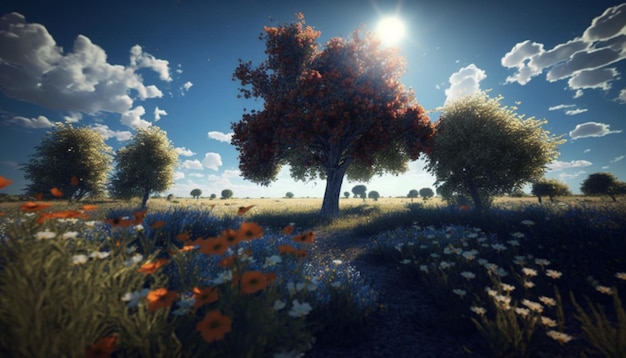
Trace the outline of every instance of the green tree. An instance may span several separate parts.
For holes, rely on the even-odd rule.
[[[416,189],[412,189],[412,191],[411,189],[407,195],[407,197],[413,199],[418,197],[419,195],[418,191]]]
[[[565,141],[550,134],[540,126],[548,122],[525,117],[514,112],[517,109],[500,105],[501,97],[492,99],[484,91],[449,102],[443,107],[441,118],[436,124],[437,132],[431,151],[428,155],[428,170],[437,177],[436,186],[443,186],[441,193],[444,198],[457,197],[470,197],[479,212],[490,207],[493,196],[509,192],[520,187],[525,183],[536,180],[542,177],[547,164],[558,157],[557,146]]]
[[[64,197],[70,201],[78,201],[87,196],[95,197],[103,194],[105,189],[106,176],[111,167],[112,157],[112,149],[105,144],[101,135],[88,127],[76,128],[69,124],[59,124],[44,136],[39,146],[35,147],[35,152],[30,158],[29,162],[21,165],[26,179],[30,181],[26,188],[26,194],[31,195],[42,193],[46,199],[52,196],[50,190],[55,187],[62,192]]]
[[[224,189],[221,193],[221,198],[224,199],[228,199],[232,197],[234,195],[232,190],[228,189]]]
[[[200,189],[196,188],[197,189],[193,189],[190,193],[191,196],[197,200],[198,200],[202,193],[202,191]]]
[[[295,195],[291,192],[287,192],[286,195],[287,198],[293,198],[294,196]]]
[[[425,187],[425,188],[420,189],[419,193],[421,197],[425,200],[427,200],[433,197],[434,197],[434,193],[432,189],[430,188]]]
[[[376,191],[370,191],[367,196],[375,201],[376,201],[380,198],[380,194]]]
[[[542,196],[548,196],[553,203],[555,196],[567,196],[572,195],[567,185],[564,183],[554,179],[542,179],[532,184],[531,194],[537,197],[540,204],[542,203]]]
[[[396,174],[406,172],[408,159],[415,160],[428,145],[434,130],[423,108],[416,103],[413,92],[405,88],[399,81],[404,71],[405,64],[397,49],[383,47],[374,33],[364,34],[355,31],[351,39],[331,38],[320,51],[317,40],[321,33],[305,25],[301,13],[293,23],[277,27],[266,27],[261,39],[265,41],[267,58],[255,68],[251,62],[240,62],[233,77],[241,83],[240,96],[262,101],[263,109],[243,114],[242,120],[232,125],[233,132],[232,143],[240,153],[240,169],[244,178],[266,186],[275,180],[282,165],[290,164],[292,178],[303,181],[318,179],[327,180],[320,215],[324,219],[338,216],[340,189],[345,176],[354,181],[368,181],[372,176],[390,172]]]
[[[583,182],[581,186],[581,190],[584,194],[589,196],[600,195],[608,195],[614,201],[616,201],[616,195],[622,194],[626,194],[626,183],[618,180],[612,173],[600,172],[598,173],[590,174]]]
[[[346,199],[350,197],[350,192],[346,191],[345,193],[344,191],[344,196]]]
[[[217,198],[217,195],[213,193],[210,195],[210,200],[213,200]]]
[[[364,185],[357,185],[352,188],[352,193],[354,194],[354,198],[355,198],[359,197],[364,199],[366,196],[367,187]]]
[[[141,207],[145,208],[151,192],[162,192],[170,188],[173,183],[174,168],[178,161],[178,155],[174,147],[167,137],[167,133],[156,126],[151,126],[145,129],[139,129],[129,145],[118,150],[116,154],[116,171],[111,180],[109,190],[113,197],[123,198],[142,197]]]

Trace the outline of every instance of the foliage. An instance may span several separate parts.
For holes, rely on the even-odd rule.
[[[200,189],[196,188],[197,189],[193,189],[190,193],[191,196],[196,199],[200,199],[198,198],[202,195],[202,191]]]
[[[611,197],[613,201],[616,201],[616,195],[621,194],[626,194],[626,183],[619,181],[612,173],[600,172],[598,173],[590,174],[583,182],[581,186],[581,191],[586,195],[607,195]]]
[[[352,193],[354,194],[354,198],[360,197],[361,198],[365,198],[367,189],[365,185],[357,185],[352,188]]]
[[[420,196],[426,200],[431,198],[434,197],[434,193],[432,189],[430,188],[421,188],[419,192]]]
[[[294,196],[295,195],[291,192],[287,192],[285,196],[288,198],[293,198]]]
[[[120,198],[142,197],[141,207],[145,207],[150,194],[156,192],[162,192],[168,189],[173,183],[174,168],[178,160],[178,155],[174,147],[167,137],[167,133],[156,126],[151,126],[145,129],[139,129],[129,145],[118,150],[116,154],[116,171],[110,181],[109,192],[113,197]]]
[[[544,196],[549,196],[551,202],[553,202],[555,196],[570,196],[571,194],[567,185],[564,183],[555,179],[543,179],[533,183],[532,186],[531,193],[538,197],[539,204],[542,202],[541,197]]]
[[[346,198],[346,199],[350,197],[350,192],[347,191],[343,193],[345,198]]]
[[[418,190],[414,189],[412,189],[412,191],[411,189],[407,195],[407,198],[416,198],[420,195],[419,194]]]
[[[376,191],[370,191],[368,194],[368,198],[374,199],[374,201],[376,201],[380,198],[380,194]]]
[[[242,120],[232,125],[234,134],[231,142],[240,153],[240,168],[244,178],[266,186],[275,179],[282,165],[290,164],[293,179],[305,181],[319,178],[327,181],[320,216],[330,218],[338,216],[341,184],[345,175],[352,180],[367,180],[384,172],[399,173],[406,171],[408,159],[417,159],[422,151],[428,148],[433,128],[423,108],[416,103],[413,92],[404,88],[399,80],[406,66],[397,49],[383,48],[375,35],[370,33],[363,35],[356,30],[351,39],[331,38],[320,51],[316,42],[321,33],[306,25],[300,13],[296,22],[278,27],[265,27],[261,39],[265,41],[267,58],[255,68],[251,62],[240,62],[234,73],[234,79],[241,83],[240,96],[263,100],[263,109],[243,114]]]
[[[210,199],[213,200],[217,198],[216,194],[212,193],[210,196]]]
[[[232,190],[228,189],[223,189],[221,193],[221,198],[224,199],[228,199],[232,197],[234,195]]]
[[[514,112],[516,107],[500,106],[501,97],[492,99],[484,92],[461,98],[445,105],[440,120],[436,123],[437,132],[432,149],[428,156],[428,170],[437,177],[436,185],[440,187],[444,197],[449,198],[457,195],[471,198],[478,212],[489,207],[493,196],[511,191],[529,181],[542,178],[546,165],[558,157],[557,146],[564,142],[540,127],[547,122],[525,117]]]
[[[44,198],[52,198],[51,189],[56,188],[70,201],[79,201],[87,195],[96,197],[104,193],[107,172],[110,168],[111,160],[111,148],[106,145],[101,135],[89,128],[75,128],[70,124],[58,124],[54,129],[43,137],[40,145],[35,148],[35,152],[31,157],[28,163],[22,165],[25,178],[30,181],[26,188],[27,195],[40,195]]]

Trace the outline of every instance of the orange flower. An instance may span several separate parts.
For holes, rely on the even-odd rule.
[[[245,214],[247,212],[256,205],[250,205],[252,206],[243,207],[239,207],[237,214],[238,215],[240,216]]]
[[[45,203],[26,202],[20,206],[20,209],[25,212],[35,212],[43,210],[48,208],[52,206],[52,205],[53,204]]]
[[[234,265],[235,261],[235,257],[233,256],[229,256],[225,258],[221,260],[220,259],[219,266],[222,267],[231,267]]]
[[[93,211],[98,209],[98,207],[97,205],[85,204],[86,205],[82,205],[81,209],[85,211]]]
[[[263,272],[257,271],[247,271],[242,274],[241,281],[241,292],[245,294],[250,294],[258,292],[262,290],[268,286],[268,282],[267,278]]]
[[[158,260],[148,263],[143,264],[138,270],[138,272],[149,274],[155,273],[157,269],[169,263],[170,259],[158,259]]]
[[[269,272],[264,274],[268,282],[268,284],[273,282],[277,277],[277,274],[274,272]]]
[[[59,198],[63,196],[63,192],[57,188],[55,187],[50,190],[53,196],[58,197],[60,197]]]
[[[461,210],[465,211],[469,211],[470,209],[471,208],[467,205],[462,205],[458,208]]]
[[[36,221],[41,224],[50,219],[60,219],[77,218],[84,219],[89,217],[89,215],[77,210],[64,210],[66,211],[61,211],[49,213],[41,213]]]
[[[238,241],[248,241],[257,238],[261,238],[263,235],[263,229],[258,224],[254,223],[243,222],[240,226],[236,233]]]
[[[222,237],[218,237],[216,238],[210,238],[201,243],[200,252],[206,254],[223,255],[228,248],[228,242]]]
[[[180,249],[179,250],[180,252],[184,252],[189,251],[196,249],[196,246],[194,245],[185,245]]]
[[[132,220],[124,219],[120,218],[122,217],[118,217],[116,218],[112,218],[104,219],[103,221],[108,224],[114,227],[118,227],[127,228],[134,225]]]
[[[295,236],[291,239],[295,242],[304,243],[312,243],[316,237],[316,233],[312,231],[299,235]]]
[[[164,221],[157,221],[153,223],[152,223],[150,227],[153,229],[158,229],[164,226],[167,223]]]
[[[70,182],[72,186],[77,186],[80,182],[79,178],[76,176],[72,176],[71,180]]]
[[[214,310],[209,312],[208,312],[204,319],[197,324],[196,329],[202,335],[203,339],[209,343],[219,340],[223,339],[226,333],[229,333],[231,330],[231,321],[230,317],[222,315],[219,310]]]
[[[296,256],[299,258],[303,258],[307,257],[307,251],[304,249],[299,249],[298,251],[297,249]]]
[[[206,287],[204,288],[194,287],[193,290],[195,301],[193,308],[197,309],[207,304],[213,303],[219,299],[219,290],[214,287]]]
[[[8,179],[2,176],[0,176],[0,189],[2,189],[12,184],[13,182],[13,180]]]
[[[88,358],[110,357],[115,350],[115,346],[117,342],[117,336],[106,336],[108,337],[103,337],[99,339],[93,344],[87,348],[85,355]]]
[[[142,223],[145,217],[146,213],[145,209],[144,211],[140,211],[133,213],[133,218],[132,225],[138,225]]]
[[[159,309],[168,307],[172,305],[173,301],[177,298],[178,294],[176,291],[169,291],[165,288],[158,288],[158,289],[150,291],[146,297],[149,302],[149,311],[155,311]]]
[[[180,241],[184,241],[182,242],[189,240],[190,236],[191,235],[187,232],[184,232],[177,234],[175,238]]]
[[[297,253],[297,249],[292,246],[287,244],[278,245],[279,253],[288,253],[295,254]]]
[[[283,228],[282,231],[285,235],[289,235],[292,234],[295,228],[295,226],[294,225],[290,225]]]
[[[233,247],[237,245],[240,241],[236,231],[232,229],[228,228],[230,229],[223,230],[220,235],[220,236],[225,238],[229,245],[233,246]]]
[[[38,193],[34,195],[34,198],[38,201],[44,200],[43,199],[43,193]]]

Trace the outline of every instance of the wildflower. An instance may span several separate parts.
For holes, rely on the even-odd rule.
[[[170,313],[174,315],[182,316],[188,313],[194,305],[196,302],[194,295],[189,297],[183,297],[177,302],[178,308]]]
[[[292,303],[292,307],[288,314],[292,317],[302,317],[308,314],[312,309],[312,307],[307,303],[301,303],[297,300],[293,300]]]
[[[188,240],[189,240],[190,236],[189,232],[181,232],[175,236],[176,240],[184,242]]]
[[[131,266],[140,262],[143,260],[143,255],[139,254],[134,254],[129,260],[125,261],[125,265],[130,266]]]
[[[35,238],[38,240],[43,240],[55,238],[57,234],[55,232],[49,231],[47,228],[45,231],[41,231],[35,234]]]
[[[492,244],[491,247],[498,252],[506,250],[507,248],[506,246],[498,243],[494,244]]]
[[[144,228],[142,224],[138,224],[140,225],[136,225],[135,228],[136,231],[139,232],[144,230]]]
[[[464,251],[462,254],[462,256],[466,259],[470,261],[474,259],[478,253],[478,251],[476,250],[471,250],[467,251]]]
[[[88,260],[88,256],[83,254],[78,254],[80,255],[74,255],[72,258],[72,260],[73,264],[77,265],[86,263]]]
[[[547,270],[546,271],[546,276],[547,276],[553,279],[557,279],[561,277],[562,275],[562,273],[558,271],[549,269]]]
[[[469,233],[467,234],[467,238],[472,239],[478,238],[478,233],[476,232],[472,232],[474,233]],[[481,231],[480,230],[482,229],[475,228],[473,229]]]
[[[224,237],[218,237],[216,238],[210,238],[206,240],[203,240],[199,250],[202,253],[209,255],[211,254],[220,256],[226,253],[229,246],[227,242]]]
[[[516,313],[524,318],[528,317],[528,316],[530,312],[529,310],[525,308],[515,307],[514,310]]]
[[[110,357],[115,350],[115,346],[117,342],[117,336],[107,336],[100,338],[94,343],[88,347],[85,353],[85,357],[89,358],[94,357]]]
[[[466,271],[461,272],[461,274],[464,278],[465,278],[469,280],[473,279],[477,276],[472,272]]]
[[[134,225],[132,221],[128,219],[123,219],[122,217],[118,217],[116,218],[109,218],[102,220],[106,223],[112,226],[113,227],[118,227],[127,228]]]
[[[332,263],[336,265],[339,265],[343,263],[341,260],[335,259],[336,260],[332,260]]]
[[[76,186],[79,185],[80,181],[78,177],[76,176],[72,176],[70,182],[70,183],[72,186]]]
[[[511,246],[520,246],[520,245],[519,241],[512,239],[514,240],[508,240],[507,243]]]
[[[550,261],[545,259],[537,258],[534,260],[535,264],[536,264],[543,267],[543,266],[547,266],[550,265]]]
[[[138,247],[136,245],[132,245],[128,247],[127,247],[126,251],[128,255],[129,254],[134,253],[137,249]]]
[[[102,259],[109,257],[111,253],[109,252],[98,251],[94,251],[89,254],[89,257],[93,258]]]
[[[605,286],[599,285],[598,284],[595,288],[597,291],[603,294],[610,295],[614,292],[613,291],[611,288]]]
[[[267,267],[274,266],[282,261],[281,257],[277,255],[271,255],[273,256],[266,257],[264,266],[262,267]]]
[[[241,281],[241,292],[245,294],[250,294],[258,292],[262,290],[268,286],[268,282],[266,276],[262,272],[258,271],[247,271],[242,274]]]
[[[427,265],[420,265],[420,268],[419,266],[420,271],[423,271],[427,273],[429,272]]]
[[[159,309],[164,308],[171,306],[174,300],[178,294],[176,291],[169,291],[165,288],[159,288],[148,292],[146,297],[149,303],[149,311],[155,311]]]
[[[541,313],[543,310],[543,306],[540,304],[536,302],[528,300],[529,299],[523,299],[521,303],[525,306],[527,307],[531,310],[535,312]]]
[[[496,267],[493,271],[493,272],[496,276],[503,277],[507,276],[508,274],[508,272],[502,268],[500,267]]]
[[[219,261],[218,265],[221,267],[231,267],[234,265],[235,261],[235,257],[233,256],[229,256]]]
[[[508,296],[500,295],[496,294],[498,295],[493,296],[495,302],[499,304],[502,309],[508,310],[510,307],[511,298]]]
[[[150,291],[150,290],[146,288],[139,291],[130,292],[125,294],[121,297],[121,300],[124,301],[129,302],[125,305],[130,308],[138,306],[141,299],[145,298]]]
[[[524,234],[520,232],[514,232],[510,234],[512,235],[511,236],[516,239],[521,239],[525,237],[525,234]]]
[[[57,188],[55,187],[50,190],[50,191],[52,194],[54,196],[59,198],[63,196],[63,192]]]
[[[307,257],[307,251],[304,249],[300,249],[296,251],[295,255],[299,258],[303,258]]]
[[[157,269],[169,263],[170,259],[159,259],[152,262],[143,264],[138,270],[138,272],[149,274],[155,273]]]
[[[403,259],[405,260],[400,261],[400,263],[406,265],[406,264],[410,264],[411,262],[411,260],[407,259]]]
[[[240,216],[245,214],[247,212],[256,205],[250,205],[252,206],[243,207],[239,207],[237,214],[238,215]]]
[[[45,203],[26,202],[19,207],[22,211],[30,213],[40,211],[48,208],[52,206],[52,204],[46,203]]]
[[[461,297],[464,297],[466,295],[466,291],[461,289],[452,289],[453,293]]]
[[[441,261],[440,265],[439,265],[441,269],[445,269],[450,268],[455,266],[455,262],[453,262]]]
[[[276,280],[277,274],[274,272],[268,272],[264,274],[268,283],[269,284],[270,284]]]
[[[621,280],[626,280],[626,273],[622,272],[619,272],[615,274],[615,277]]]
[[[299,283],[295,284],[292,282],[288,282],[287,284],[287,288],[290,294],[290,295],[294,295],[297,292],[299,292],[303,290],[305,286],[303,283]]]
[[[516,264],[521,266],[525,264],[525,260],[526,260],[525,256],[515,255],[514,258],[513,262]]]
[[[233,277],[232,275],[232,271],[230,270],[226,270],[218,275],[217,278],[212,281],[213,284],[218,285],[227,282],[231,281]]]
[[[131,223],[136,226],[137,225],[141,224],[143,221],[147,212],[146,210],[141,210],[143,211],[138,211],[134,213],[133,214],[133,219]]]
[[[220,237],[223,237],[230,246],[235,247],[241,240],[240,236],[239,238],[236,231],[232,229],[229,228],[221,231]]]
[[[295,236],[291,239],[295,242],[304,243],[312,243],[316,237],[316,233],[312,231],[299,235]]]
[[[544,316],[540,316],[540,320],[541,322],[544,326],[552,328],[557,326],[557,325],[556,321],[548,317]]]
[[[283,234],[287,235],[291,235],[293,232],[295,228],[295,226],[291,224],[282,229]]]
[[[219,299],[219,290],[214,287],[207,287],[203,288],[195,287],[193,288],[194,300],[193,309],[197,309],[203,306],[203,305],[213,303]]]
[[[551,330],[546,333],[550,338],[551,338],[557,341],[562,344],[570,341],[574,338],[564,333],[552,330]]]
[[[467,205],[461,205],[459,208],[460,210],[465,211],[469,211],[470,209],[471,208]]]
[[[527,288],[531,288],[535,286],[535,284],[531,281],[526,281],[526,279],[523,283],[524,287]]]
[[[435,253],[431,253],[431,255],[429,255],[433,258],[438,258],[439,256],[439,255]]]
[[[524,267],[523,269],[522,267],[522,273],[523,271],[524,275],[532,277],[537,276],[537,271],[533,269]]]
[[[276,311],[278,311],[284,308],[286,305],[285,301],[283,301],[278,299],[274,302],[273,309]]]
[[[503,283],[501,285],[503,291],[508,292],[513,292],[511,291],[515,290],[515,286],[509,284]]]
[[[203,320],[199,322],[196,326],[196,330],[200,333],[205,341],[209,343],[219,340],[223,339],[226,333],[229,333],[231,330],[231,321],[230,317],[222,315],[219,310],[214,310],[207,313]]]
[[[485,314],[486,313],[486,309],[482,307],[476,306],[471,306],[470,309],[473,312],[481,316]]]
[[[240,227],[237,231],[237,237],[238,241],[248,241],[257,238],[261,238],[263,235],[263,230],[258,224],[254,223],[243,222]]]
[[[536,223],[531,220],[523,220],[522,219],[521,224],[528,226],[531,226],[536,225],[534,224]]]
[[[490,297],[495,297],[498,293],[497,291],[492,289],[488,287],[487,286],[485,290]]]
[[[13,182],[13,180],[8,179],[2,176],[0,176],[0,189],[3,189],[8,186],[12,184]]]

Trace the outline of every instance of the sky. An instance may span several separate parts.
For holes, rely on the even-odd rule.
[[[26,184],[19,166],[33,156],[44,134],[59,121],[94,128],[114,151],[128,144],[137,129],[153,125],[164,129],[179,155],[174,184],[165,194],[189,197],[191,189],[200,188],[205,196],[230,188],[236,197],[283,197],[290,191],[297,197],[323,197],[325,181],[304,182],[291,180],[287,166],[282,168],[277,181],[267,188],[245,180],[240,175],[237,150],[230,144],[231,124],[240,120],[245,109],[260,108],[261,103],[237,98],[238,83],[231,78],[240,58],[258,64],[265,59],[264,42],[258,39],[263,27],[289,23],[302,11],[307,23],[322,33],[319,40],[322,45],[332,37],[349,37],[356,28],[377,32],[377,24],[386,17],[396,17],[405,25],[405,36],[396,45],[408,63],[401,81],[414,90],[418,103],[431,112],[430,121],[438,120],[436,109],[453,99],[482,90],[504,97],[503,105],[518,104],[518,113],[548,121],[543,128],[568,140],[559,147],[560,157],[548,166],[546,177],[564,181],[574,193],[580,193],[580,184],[591,172],[609,172],[626,182],[626,4],[615,1],[540,1],[372,0],[231,0],[227,1],[165,0],[3,0],[0,4],[0,175],[15,181],[3,193],[21,194]],[[342,193],[361,183],[385,196],[406,196],[411,189],[434,188],[435,178],[424,169],[424,160],[409,163],[409,171],[402,175],[375,177],[368,183],[343,182]]]

